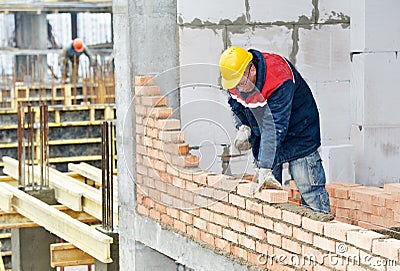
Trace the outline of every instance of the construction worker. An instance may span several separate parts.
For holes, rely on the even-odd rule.
[[[69,45],[62,50],[58,58],[58,64],[62,73],[62,77],[64,81],[70,75],[69,68],[70,62],[72,67],[72,80],[76,82],[78,80],[79,58],[82,53],[86,55],[89,59],[90,66],[96,66],[96,59],[80,38],[75,38]]]
[[[219,65],[222,78],[221,82],[224,89],[228,90],[229,103],[234,116],[235,123],[238,130],[234,143],[235,147],[241,151],[252,149],[256,167],[257,184],[252,184],[250,192],[253,194],[264,188],[282,189],[282,164],[288,162],[290,172],[301,194],[303,205],[319,212],[330,213],[330,205],[329,196],[325,187],[326,179],[320,156],[317,150],[320,146],[320,132],[319,115],[316,104],[309,87],[300,74],[288,60],[279,55],[251,49],[247,51],[241,47],[233,46],[224,51],[221,55]]]

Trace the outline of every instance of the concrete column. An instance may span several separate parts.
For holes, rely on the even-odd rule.
[[[98,271],[119,271],[120,264],[119,259],[119,236],[118,232],[112,232],[104,230],[100,227],[96,228],[101,232],[113,238],[113,242],[111,245],[110,251],[113,262],[108,264],[95,260],[95,270]]]
[[[19,12],[15,14],[15,33],[16,47],[20,49],[47,49],[47,27],[46,14],[26,13]],[[37,81],[46,79],[47,65],[47,58],[45,54],[41,55],[30,55],[20,55],[16,56],[17,74],[17,80],[29,81],[30,80]]]
[[[136,251],[137,261],[136,270],[141,270],[164,271],[175,271],[177,270],[184,271],[184,269],[178,269],[178,265],[176,264],[174,260],[165,255],[164,255],[157,251],[137,241],[136,246]]]
[[[55,268],[51,268],[50,263],[50,244],[56,243],[58,238],[40,226],[33,228],[11,229],[12,261],[12,270],[25,271],[46,271],[55,270]]]
[[[119,155],[118,163],[119,195],[119,213],[120,269],[129,271],[136,270],[136,241],[134,227],[136,203],[135,183],[136,175],[135,167],[136,163],[136,155],[134,101],[134,84],[133,80],[135,75],[143,75],[164,73],[164,76],[158,76],[164,82],[156,81],[162,88],[164,93],[174,90],[168,97],[170,106],[179,107],[179,91],[176,86],[178,78],[176,66],[178,62],[177,51],[176,0],[162,0],[158,1],[138,0],[113,0],[113,19],[115,80],[117,127],[117,151]],[[165,73],[167,69],[173,69],[170,73]],[[156,263],[158,259],[151,258]]]

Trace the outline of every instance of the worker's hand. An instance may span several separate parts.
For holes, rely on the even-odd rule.
[[[280,183],[274,177],[271,169],[260,168],[256,171],[257,183],[253,183],[250,188],[250,194],[253,195],[263,189],[276,189],[281,190],[283,189]]]
[[[251,128],[245,125],[241,125],[239,128],[239,129],[235,138],[234,143],[235,148],[239,150],[240,151],[245,151],[250,149],[251,147],[251,145],[249,141],[249,138],[251,134]]]

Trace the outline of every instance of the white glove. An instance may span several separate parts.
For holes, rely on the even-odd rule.
[[[272,173],[272,169],[270,169],[261,168],[256,171],[257,183],[253,183],[250,188],[250,194],[254,195],[255,193],[260,191],[262,189],[274,189],[281,190],[283,189],[281,185],[275,178]]]
[[[234,143],[235,148],[239,150],[240,151],[245,151],[251,149],[251,145],[249,141],[249,138],[251,134],[251,128],[245,125],[241,125],[239,128],[239,129],[235,138]]]

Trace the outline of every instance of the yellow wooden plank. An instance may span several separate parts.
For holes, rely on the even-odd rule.
[[[51,267],[55,268],[56,267],[74,266],[81,265],[87,265],[94,264],[95,261],[93,257],[78,248],[70,243],[60,243],[56,244],[50,244]]]
[[[0,183],[0,189],[9,191],[13,193],[12,204],[13,208],[19,213],[45,228],[52,233],[72,243],[79,248],[100,261],[104,263],[112,262],[110,255],[110,245],[113,241],[112,238],[100,232],[95,229],[72,218],[66,214],[59,211],[39,200],[14,187],[5,183]]]

